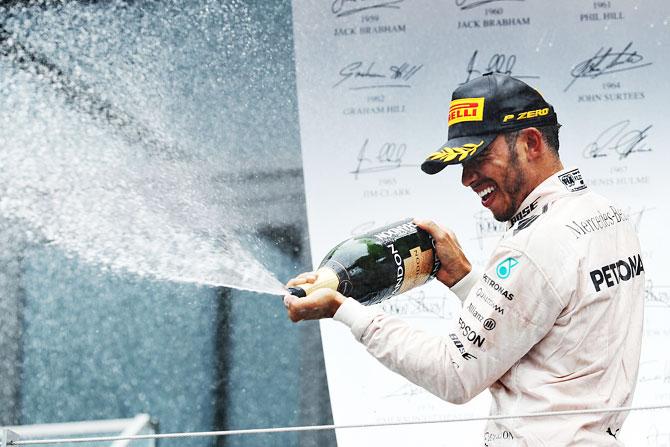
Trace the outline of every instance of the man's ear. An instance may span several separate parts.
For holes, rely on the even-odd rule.
[[[537,128],[531,127],[522,130],[521,135],[525,144],[526,150],[526,156],[529,161],[532,161],[538,159],[542,156],[545,149],[544,141],[540,132]]]

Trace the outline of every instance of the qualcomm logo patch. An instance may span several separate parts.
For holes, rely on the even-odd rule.
[[[501,279],[505,279],[509,277],[511,273],[511,270],[519,263],[516,259],[512,257],[508,257],[508,258],[499,263],[496,269],[497,276]]]

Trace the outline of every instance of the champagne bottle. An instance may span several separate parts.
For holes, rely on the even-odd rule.
[[[289,288],[289,293],[299,297],[304,297],[314,291],[323,288],[333,289],[366,305],[374,304],[423,284],[434,277],[439,269],[440,263],[436,253],[434,240],[427,231],[418,228],[409,218],[346,240],[335,247],[326,255],[316,272],[318,276],[314,283]]]

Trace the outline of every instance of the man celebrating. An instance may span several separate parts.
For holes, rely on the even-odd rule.
[[[423,171],[432,175],[453,164],[462,164],[462,184],[472,189],[497,220],[507,222],[507,229],[482,273],[474,271],[452,232],[429,221],[414,221],[433,236],[441,266],[436,278],[447,286],[464,302],[448,338],[430,335],[396,318],[328,289],[318,290],[304,298],[285,296],[284,301],[292,321],[332,317],[350,327],[354,336],[385,366],[451,403],[465,403],[488,387],[493,397],[491,415],[630,406],[637,377],[642,333],[644,272],[639,241],[625,212],[587,188],[578,169],[564,169],[558,155],[558,121],[552,106],[535,90],[513,77],[489,74],[466,83],[454,91],[449,112],[449,141],[422,164]],[[487,446],[603,446],[622,445],[616,438],[626,413],[601,413],[554,417],[489,420],[483,442]],[[291,287],[316,280],[314,273],[305,273],[288,282]]]

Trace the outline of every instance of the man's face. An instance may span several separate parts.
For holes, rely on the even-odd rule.
[[[503,135],[499,135],[490,145],[486,152],[472,160],[463,163],[462,184],[473,189],[480,197],[482,205],[491,210],[496,220],[503,222],[510,220],[529,191],[526,191],[526,177],[524,173],[524,159],[520,159],[518,149],[515,141],[511,147],[508,146]]]

